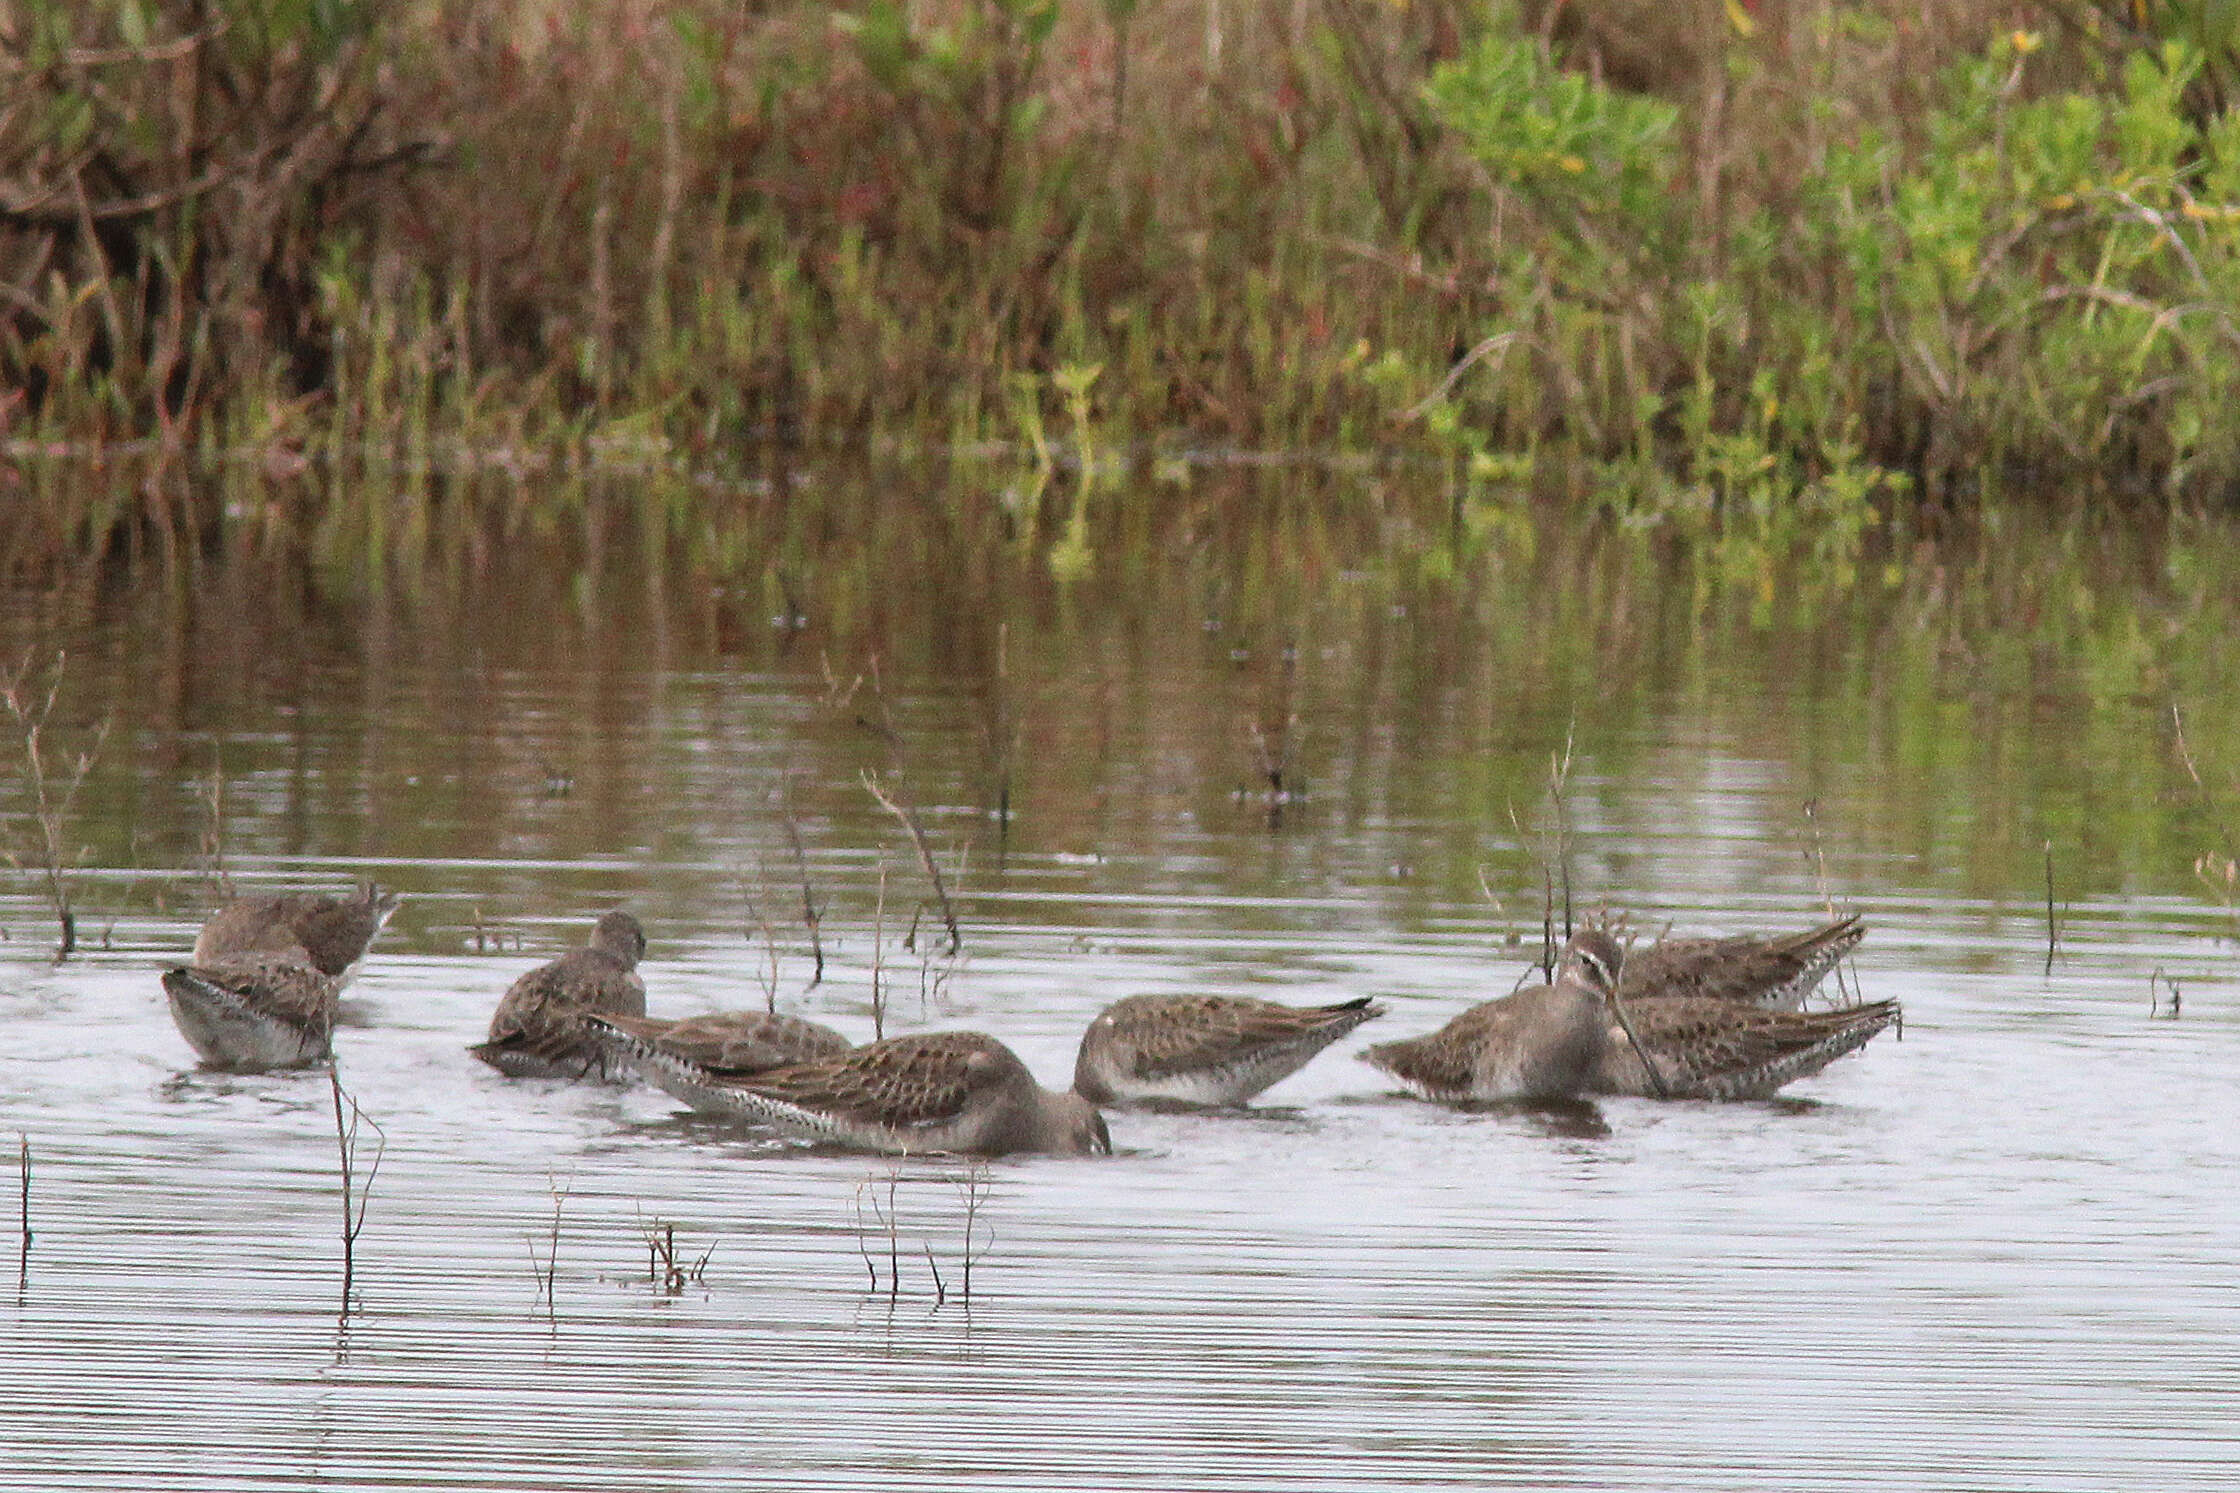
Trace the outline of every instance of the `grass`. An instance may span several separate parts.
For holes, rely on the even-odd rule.
[[[244,486],[314,461],[339,474],[316,521],[335,544],[412,543],[476,471],[738,470],[771,445],[1007,452],[1072,527],[1061,557],[1082,564],[1082,514],[1126,499],[1105,471],[1233,449],[1399,454],[1443,467],[1457,517],[1517,484],[1589,491],[1653,522],[1734,526],[1853,565],[1861,531],[1897,507],[2052,481],[2166,500],[2225,499],[2240,474],[2240,418],[2222,397],[2240,363],[2240,144],[2233,42],[2209,24],[2214,5],[1817,3],[1486,7],[1459,1],[863,0],[840,7],[803,3],[284,5],[274,0],[18,0],[0,21],[0,387],[0,440],[18,465],[61,454],[147,461],[152,476],[122,501],[18,476],[22,551],[184,544],[246,510],[167,474],[230,461]]]

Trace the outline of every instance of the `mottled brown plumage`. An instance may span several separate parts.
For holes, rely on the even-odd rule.
[[[1367,997],[1324,1007],[1300,1008],[1252,998],[1206,995],[1145,995],[1123,998],[1098,1015],[1086,1031],[1077,1056],[1074,1089],[1095,1104],[1165,1102],[1206,1105],[1239,1105],[1302,1067],[1321,1050],[1385,1010]]]
[[[1427,1098],[1449,1101],[1551,1100],[1576,1096],[1586,1088],[1602,1055],[1610,1015],[1609,996],[1622,975],[1623,949],[1605,928],[1589,927],[1571,938],[1554,982],[1476,1005],[1427,1036],[1375,1044],[1362,1053],[1363,1058]]]
[[[632,1068],[698,1110],[765,1125],[799,1136],[889,1153],[953,1152],[994,1155],[1025,1151],[1061,1154],[1110,1154],[1110,1135],[1095,1108],[1078,1094],[1045,1090],[1010,1049],[992,1037],[966,1032],[916,1034],[868,1044],[839,1057],[744,1076],[722,1076],[625,1032],[619,1025],[594,1017],[589,1023],[623,1044]]]
[[[609,1014],[600,1025],[648,1044],[721,1077],[744,1076],[794,1064],[834,1058],[851,1051],[854,1044],[837,1031],[801,1017],[761,1011],[718,1012],[677,1019]],[[602,1031],[593,1036],[610,1041]]]
[[[645,950],[644,933],[634,916],[616,910],[600,917],[588,947],[576,949],[521,976],[506,992],[494,1013],[487,1041],[469,1048],[472,1054],[511,1077],[607,1077],[602,1048],[583,1027],[582,1017],[593,1014],[641,1017],[645,1014],[645,986],[635,969]]]
[[[214,912],[200,931],[192,955],[194,964],[205,967],[230,958],[266,956],[294,960],[348,984],[371,943],[400,903],[397,895],[366,882],[349,898],[309,894],[261,894],[237,899]]]
[[[1679,997],[1708,997],[1744,1001],[1779,1010],[1796,1010],[1840,960],[1861,943],[1866,931],[1858,915],[1853,915],[1802,932],[1768,937],[1749,936],[1670,938],[1630,951],[1617,995],[1628,1003]]]
[[[261,956],[240,956],[169,970],[161,976],[175,1024],[208,1067],[247,1072],[304,1066],[328,1059],[341,982],[336,978],[295,960]]]
[[[1897,1001],[1883,1001],[1809,1012],[1781,1011],[1716,997],[1682,996],[1640,1001],[1626,1012],[1643,1051],[1655,1060],[1665,1091],[1659,1095],[1640,1054],[1610,1022],[1590,1086],[1595,1093],[1724,1100],[1761,1098],[1857,1049],[1901,1017]]]

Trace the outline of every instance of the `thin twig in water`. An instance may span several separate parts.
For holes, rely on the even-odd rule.
[[[2224,906],[2236,934],[2240,936],[2240,849],[2229,827],[2220,819],[2218,806],[2191,753],[2186,740],[2179,706],[2174,700],[2171,707],[2176,750],[2201,802],[2202,808],[2222,843],[2222,848],[2205,851],[2196,858],[2193,869],[2197,878]]]
[[[972,1273],[975,1262],[975,1232],[981,1207],[992,1190],[992,1175],[986,1163],[975,1163],[968,1172],[964,1183],[957,1184],[964,1200],[965,1210],[964,1244],[962,1262],[962,1301],[969,1306],[972,1298]],[[987,1241],[992,1245],[993,1233],[991,1228]]]
[[[750,918],[763,934],[765,943],[765,962],[758,978],[765,992],[767,1012],[776,1013],[775,998],[780,976],[780,961],[774,927],[762,910],[758,900],[742,876],[742,892]]]
[[[28,1257],[33,1238],[29,1215],[31,1175],[31,1154],[27,1133],[19,1133],[20,1217],[18,1294],[20,1303],[28,1285]]]
[[[942,991],[953,972],[953,966],[946,965],[938,971],[934,970],[932,950],[928,949],[920,952],[920,1017],[924,1020],[942,997]]]
[[[548,1320],[552,1320],[556,1312],[557,1253],[560,1240],[563,1207],[569,1193],[553,1174],[548,1172],[548,1185],[553,1205],[552,1217],[542,1260],[537,1255],[537,1241],[533,1235],[530,1240],[533,1269],[539,1288],[539,1297],[546,1304]]]
[[[1011,811],[1012,781],[1020,730],[1011,712],[1008,663],[1008,621],[998,624],[997,644],[996,695],[990,731],[990,749],[996,759],[998,778],[997,805],[999,870],[1006,852]]]
[[[232,900],[233,892],[225,851],[226,784],[221,745],[213,742],[211,775],[205,796],[206,822],[203,838],[203,851],[206,872],[221,899]]]
[[[1550,792],[1554,814],[1555,862],[1560,868],[1563,893],[1563,922],[1566,941],[1570,939],[1574,931],[1570,836],[1565,792],[1573,761],[1574,722],[1567,729],[1565,749],[1559,762],[1551,753],[1550,770]]]
[[[384,1129],[361,1109],[356,1100],[345,1093],[339,1082],[338,1069],[329,1068],[340,1163],[342,1210],[343,1278],[340,1316],[346,1323],[350,1314],[354,1277],[354,1245],[362,1230],[371,1188],[385,1154],[386,1138]],[[372,1127],[376,1137],[376,1150],[362,1180],[354,1182],[361,1122]]]
[[[1553,936],[1553,874],[1545,855],[1534,847],[1534,839],[1523,831],[1520,819],[1512,802],[1507,805],[1508,815],[1520,846],[1531,853],[1543,876],[1543,945],[1541,957],[1537,964],[1545,981],[1552,983],[1555,969],[1555,942]]]
[[[874,1025],[874,1040],[883,1040],[883,1024],[885,1007],[883,983],[884,911],[887,875],[885,853],[881,851],[878,867],[878,891],[875,909],[875,926],[871,978],[871,1012]]]
[[[35,858],[61,935],[56,959],[67,959],[77,947],[76,919],[70,896],[69,875],[77,858],[69,845],[68,826],[72,806],[111,727],[107,719],[95,731],[92,743],[69,762],[58,791],[46,763],[43,738],[58,699],[66,664],[66,653],[58,649],[52,657],[45,693],[28,690],[35,665],[29,653],[13,673],[0,677],[0,698],[18,730],[34,820],[40,834]],[[12,864],[21,864],[12,850],[6,856]]]
[[[879,1281],[875,1262],[869,1247],[870,1233],[864,1215],[866,1195],[874,1179],[868,1173],[858,1184],[855,1190],[854,1201],[856,1220],[856,1235],[860,1254],[865,1264],[869,1278],[869,1289],[874,1293],[878,1291]],[[875,1199],[872,1206],[876,1209]]]
[[[820,649],[819,660],[826,686],[822,702],[826,708],[837,711],[847,706],[863,683],[863,676],[858,674],[844,686],[831,667],[829,656]]]
[[[935,1307],[937,1311],[946,1301],[946,1286],[928,1241],[921,1240],[921,1246],[935,1285],[936,1293]]]
[[[887,1244],[889,1270],[887,1293],[891,1304],[899,1296],[899,1232],[896,1214],[897,1191],[900,1169],[899,1164],[890,1166],[886,1176],[887,1193],[883,1204],[878,1191],[879,1175],[868,1173],[857,1186],[858,1243],[871,1277],[871,1291],[877,1293],[880,1283],[869,1241],[883,1231]],[[862,1213],[867,1198],[871,1214],[871,1227],[866,1227]]]
[[[2150,975],[2150,1019],[2160,1013],[2160,1002],[2157,987],[2158,983],[2169,990],[2169,1001],[2168,1018],[2174,1020],[2179,1019],[2182,1008],[2182,995],[2178,982],[2165,974],[2158,966]]]
[[[894,1165],[888,1170],[886,1208],[884,1218],[888,1238],[890,1271],[889,1282],[890,1304],[899,1293],[899,1247],[897,1201],[900,1166]]]
[[[878,720],[873,720],[859,712],[854,717],[854,723],[859,727],[879,737],[886,750],[890,767],[900,757],[902,737],[895,727],[890,706],[885,694],[878,656],[873,654],[869,661],[874,700],[878,711]]]
[[[676,1244],[676,1225],[657,1216],[649,1222],[640,1219],[641,1236],[648,1247],[649,1280],[660,1294],[670,1297],[680,1295],[687,1285],[704,1283],[706,1267],[715,1246],[712,1242],[697,1260],[687,1263],[678,1254]]]
[[[1837,915],[1833,901],[1831,885],[1827,876],[1822,835],[1817,816],[1818,802],[1816,797],[1805,801],[1803,809],[1810,831],[1810,852],[1815,868],[1816,887],[1821,897],[1826,916],[1833,922]],[[1845,984],[1844,961],[1838,960],[1835,970],[1839,999],[1851,1000],[1859,998]]]
[[[886,792],[872,773],[865,771],[860,776],[866,788],[878,802],[902,823],[908,834],[921,866],[932,886],[948,935],[949,953],[953,956],[962,948],[959,926],[938,865],[921,824],[914,810],[898,802]]]
[[[2045,907],[2046,912],[2047,946],[2044,967],[2045,976],[2050,976],[2056,952],[2057,930],[2053,862],[2051,841],[2048,837],[2044,842]]]
[[[812,978],[805,990],[813,990],[821,983],[824,972],[824,953],[821,941],[821,911],[814,895],[803,841],[792,804],[789,790],[785,807],[784,827],[800,884],[804,920],[811,942],[813,965]]]
[[[1491,888],[1486,865],[1480,864],[1476,869],[1476,879],[1482,894],[1497,914],[1503,913],[1505,909],[1502,900]]]

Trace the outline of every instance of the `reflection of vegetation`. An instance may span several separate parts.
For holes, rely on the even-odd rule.
[[[413,544],[479,471],[545,475],[515,499],[565,515],[587,470],[670,472],[631,497],[698,508],[695,474],[755,443],[821,438],[1032,452],[1014,517],[1039,526],[1057,473],[1079,473],[1058,570],[1087,569],[1091,495],[1123,492],[1113,460],[1141,437],[1153,462],[1229,447],[1432,453],[1449,467],[1452,525],[1481,533],[1513,523],[1497,494],[1524,477],[1619,496],[1638,521],[1750,532],[1843,571],[1893,503],[2059,473],[2214,495],[2240,479],[2240,416],[2223,396],[2240,370],[2240,77],[2226,0],[2027,6],[1832,0],[1790,5],[1325,0],[1247,7],[1178,0],[878,0],[582,6],[30,0],[0,30],[0,416],[16,454],[144,441],[165,465],[222,452],[280,472],[323,458],[340,477],[311,516],[338,546]],[[135,487],[43,485],[22,545],[180,544],[230,521],[208,490],[157,478]]]
[[[2217,795],[2204,779],[2185,737],[2182,709],[2173,702],[2171,714],[2175,752],[2198,798],[2204,819],[2214,838],[2213,846],[2197,855],[2193,865],[2194,878],[2225,910],[2236,934],[2240,934],[2240,841],[2236,841]],[[2240,798],[2240,772],[2231,777],[2230,792]],[[2173,1007],[2175,1011],[2177,997],[2173,986]]]
[[[165,580],[165,565],[55,571],[38,636],[68,635],[79,709],[118,719],[77,805],[88,865],[193,865],[209,812],[194,780],[225,741],[229,857],[362,853],[486,864],[493,853],[585,867],[521,882],[539,894],[615,900],[615,846],[646,867],[775,864],[797,813],[830,931],[872,929],[876,851],[898,831],[859,779],[890,768],[884,738],[819,700],[878,660],[883,714],[910,743],[909,794],[937,848],[982,842],[949,888],[962,920],[991,917],[975,893],[1044,867],[1051,852],[1105,854],[1098,877],[1150,893],[1384,885],[1400,919],[1478,902],[1477,867],[1510,908],[1537,919],[1542,877],[1507,818],[1546,801],[1548,764],[1576,729],[1566,800],[1577,905],[1701,873],[1665,857],[1709,822],[1663,820],[1677,798],[1735,817],[1736,876],[1806,889],[1804,802],[1815,799],[1829,879],[2013,897],[2037,917],[2047,838],[2072,907],[2119,889],[2198,897],[2190,867],[2217,838],[2172,744],[2173,699],[2203,779],[2221,792],[2240,766],[2240,589],[2229,522],[2185,516],[2152,527],[1997,511],[1966,527],[1868,530],[1848,585],[1800,551],[1507,503],[1503,526],[1456,534],[1437,491],[1415,495],[1392,473],[1202,472],[1189,487],[1118,486],[1092,516],[1093,567],[1061,580],[1043,558],[1058,534],[1013,535],[998,473],[949,473],[827,470],[777,493],[704,487],[698,509],[586,483],[550,507],[494,478],[379,559],[290,522],[318,508],[275,489],[272,519],[195,561],[191,584]],[[1261,802],[1234,797],[1257,767],[1251,731],[1293,718],[1283,776],[1312,787],[1269,835]],[[735,927],[731,883],[703,876],[661,891],[679,917]],[[780,567],[808,631],[794,628],[765,579]],[[21,613],[0,623],[0,655],[23,648]],[[543,792],[556,763],[574,782],[565,801]],[[795,785],[790,804],[762,790],[781,768]],[[1008,785],[1008,856],[993,854]],[[1041,917],[1029,900],[992,915]]]

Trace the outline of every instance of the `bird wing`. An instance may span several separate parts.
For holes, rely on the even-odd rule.
[[[1468,1092],[1474,1079],[1474,1058],[1483,1048],[1499,1045],[1505,1038],[1505,1029],[1517,1022],[1524,1008],[1517,997],[1547,990],[1542,986],[1469,1007],[1437,1031],[1417,1038],[1375,1044],[1363,1051],[1363,1059],[1405,1081],[1433,1094]]]
[[[715,1013],[679,1019],[608,1017],[615,1027],[719,1076],[746,1076],[790,1065],[836,1058],[852,1050],[853,1044],[835,1030],[788,1014],[748,1011]]]
[[[1366,997],[1332,1006],[1301,1008],[1250,998],[1203,995],[1142,997],[1118,1004],[1107,1013],[1113,1018],[1111,1036],[1133,1051],[1132,1076],[1152,1081],[1220,1066],[1262,1049],[1286,1046],[1330,1030],[1332,1038],[1382,1010]]]
[[[262,957],[240,957],[192,967],[196,975],[233,993],[248,1008],[307,1031],[331,1030],[336,1007],[336,984],[330,977],[296,960]]]
[[[489,1036],[492,1043],[518,1038],[538,1043],[554,1028],[577,1032],[576,1016],[587,1013],[641,1017],[645,1014],[644,983],[616,957],[599,950],[579,948],[522,975],[506,992],[493,1015]]]
[[[1860,918],[1854,915],[1800,932],[1768,938],[1745,935],[1711,938],[1667,939],[1627,957],[1621,979],[1620,995],[1632,999],[1708,996],[1746,1000],[1768,999],[1816,972],[1822,973],[1865,937]]]
[[[845,1123],[906,1129],[944,1124],[964,1114],[984,1092],[1011,1084],[1021,1069],[1018,1059],[992,1040],[962,1033],[916,1035],[869,1044],[840,1057],[785,1067],[735,1080],[737,1087]]]
[[[1657,1057],[1660,1068],[1676,1071],[1687,1087],[1712,1088],[1749,1076],[1780,1074],[1824,1051],[1828,1062],[1866,1040],[1898,1016],[1897,1003],[1887,1001],[1809,1012],[1791,1012],[1762,1008],[1713,997],[1677,997],[1640,1004],[1627,1012],[1644,1047]]]

